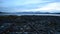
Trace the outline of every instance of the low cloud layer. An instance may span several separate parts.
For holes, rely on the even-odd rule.
[[[47,12],[53,12],[51,11],[56,12],[60,11],[60,4],[59,6],[60,2],[52,2],[54,3],[49,3],[46,5],[40,8],[33,9],[27,10],[20,10],[23,11],[28,11],[26,12],[30,11],[34,12],[32,11],[36,12],[35,11]]]

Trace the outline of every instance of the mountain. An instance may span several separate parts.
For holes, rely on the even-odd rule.
[[[6,12],[0,12],[0,14],[9,14]]]
[[[0,14],[60,14],[59,12],[40,12],[36,11],[38,12],[0,12]]]

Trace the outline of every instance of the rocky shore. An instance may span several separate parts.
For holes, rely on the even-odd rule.
[[[18,32],[37,32],[34,34],[38,33],[36,34],[50,34],[48,33],[53,34],[57,33],[55,32],[60,32],[60,16],[41,16],[37,15],[39,16],[34,15],[26,16],[27,15],[23,16],[15,16],[9,15],[11,16],[0,16],[0,29],[2,25],[3,26],[2,24],[7,23],[13,23],[13,27],[12,25],[8,30],[9,30],[8,34],[10,32],[16,32],[14,33]],[[8,31],[4,31],[1,33],[5,32],[6,33]],[[34,33],[30,33],[32,34]],[[11,31],[11,30],[12,30],[13,31]]]

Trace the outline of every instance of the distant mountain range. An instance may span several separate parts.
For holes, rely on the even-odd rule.
[[[9,14],[6,12],[0,12],[0,14]]]
[[[0,12],[0,14],[60,14],[60,13],[56,13],[44,12],[10,12],[12,13],[8,12]]]

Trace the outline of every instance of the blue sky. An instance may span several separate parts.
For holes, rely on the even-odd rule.
[[[36,12],[37,11],[43,11],[41,12],[47,11],[51,12],[54,11],[52,12],[56,11],[60,11],[60,0],[0,0],[0,11],[5,12],[19,12],[28,11],[32,11]]]

